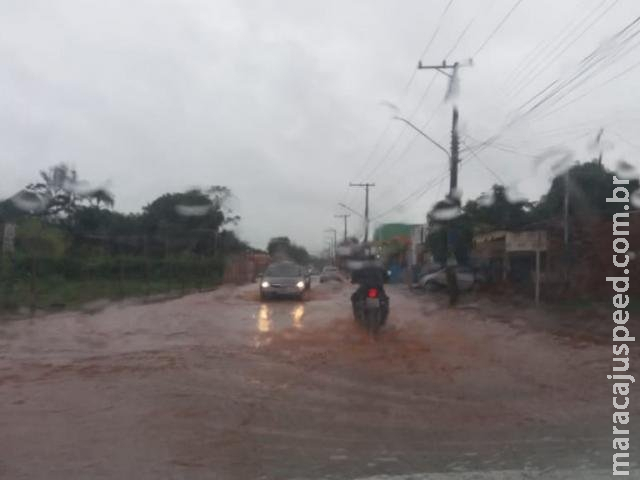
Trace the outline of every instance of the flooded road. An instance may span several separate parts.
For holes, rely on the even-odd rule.
[[[611,393],[606,377],[611,362],[610,346],[572,342],[522,325],[517,320],[497,321],[496,313],[474,304],[448,310],[430,296],[413,294],[402,287],[390,287],[391,316],[378,341],[372,341],[353,324],[349,304],[350,285],[314,285],[306,300],[259,302],[256,286],[228,287],[156,304],[116,304],[98,313],[60,313],[35,319],[0,323],[0,478],[15,479],[175,479],[298,479],[601,478],[611,472]]]

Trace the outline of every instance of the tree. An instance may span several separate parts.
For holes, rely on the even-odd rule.
[[[76,170],[63,163],[61,163],[46,170],[40,171],[41,181],[27,185],[25,189],[12,198],[15,205],[27,213],[41,216],[52,222],[61,223],[68,222],[84,201],[89,204],[113,206],[115,197],[105,188],[91,188],[87,182],[80,181]]]
[[[115,200],[112,194],[107,190],[103,188],[99,188],[90,193],[89,200],[93,206],[94,205],[99,208],[102,203],[107,207],[111,208],[114,206]]]
[[[281,260],[289,259],[299,264],[304,265],[308,264],[310,260],[310,255],[304,247],[294,244],[287,236],[277,237],[271,238],[268,244],[267,251],[273,258]]]
[[[606,198],[610,197],[612,189],[614,172],[609,171],[605,166],[596,162],[588,162],[571,167],[568,172],[569,186],[569,197],[570,215],[581,218],[592,216],[609,217],[617,212],[618,206],[612,203],[607,203]],[[534,217],[538,220],[546,219],[562,215],[564,208],[565,186],[565,174],[560,174],[554,178],[548,191],[536,206],[533,213]],[[638,188],[639,183],[637,179],[633,179],[627,187],[631,193]]]
[[[474,231],[491,230],[509,230],[521,228],[532,221],[531,211],[534,205],[530,202],[525,200],[518,200],[514,201],[508,198],[507,192],[504,186],[500,185],[493,185],[490,196],[482,196],[474,200],[468,201],[464,208],[464,212],[473,226]]]
[[[183,251],[187,250],[199,253],[210,253],[226,247],[225,241],[229,239],[229,245],[238,245],[227,233],[226,240],[222,236],[222,226],[229,224],[235,224],[240,219],[224,204],[231,196],[231,192],[227,187],[215,186],[206,190],[194,189],[181,193],[171,193],[162,195],[143,208],[142,221],[145,233],[152,239],[163,241],[165,253],[177,250]]]
[[[214,206],[222,212],[224,216],[223,224],[236,224],[240,220],[240,216],[234,214],[230,207],[228,206],[229,200],[234,196],[229,188],[224,186],[214,185],[205,190],[206,195],[210,198]]]

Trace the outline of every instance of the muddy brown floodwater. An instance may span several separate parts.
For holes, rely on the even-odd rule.
[[[390,287],[391,316],[378,341],[372,341],[357,328],[350,315],[348,284],[314,285],[306,301],[259,302],[255,285],[223,288],[157,304],[115,303],[99,313],[59,313],[35,319],[0,323],[0,479],[236,479],[477,478],[595,478],[611,469],[611,384],[605,379],[611,363],[610,345],[571,342],[540,329],[529,328],[518,316],[518,311],[471,303],[455,309],[443,308],[437,298],[414,294],[401,287]]]

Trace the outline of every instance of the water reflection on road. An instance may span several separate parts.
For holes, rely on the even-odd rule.
[[[304,304],[296,304],[292,309],[290,304],[274,305],[263,303],[258,308],[257,315],[255,315],[258,334],[255,339],[255,346],[261,346],[269,343],[270,339],[265,337],[277,327],[287,327],[291,326],[296,329],[302,329],[304,324],[303,321],[305,313]]]
[[[269,308],[267,304],[262,304],[259,308],[257,325],[258,331],[264,333],[268,332],[272,329],[273,323],[271,317],[271,313]]]
[[[301,305],[296,306],[291,313],[292,317],[293,323],[294,328],[299,329],[303,327],[303,323],[302,321],[304,314],[304,305],[300,304]]]

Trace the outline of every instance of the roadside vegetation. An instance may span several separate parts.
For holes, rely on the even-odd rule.
[[[114,209],[115,199],[106,188],[93,188],[79,178],[76,171],[63,163],[40,173],[40,181],[28,185],[12,197],[0,203],[0,223],[6,231],[0,268],[0,311],[31,310],[70,307],[98,298],[118,298],[211,288],[221,282],[226,262],[233,256],[251,249],[229,229],[240,220],[227,206],[232,194],[228,188],[219,186],[161,195],[145,206],[140,213],[123,213]]]

